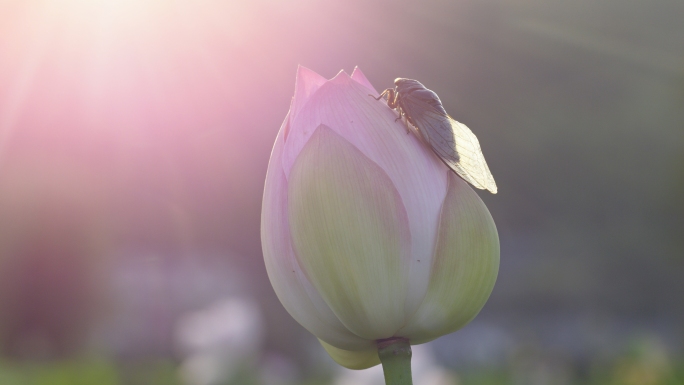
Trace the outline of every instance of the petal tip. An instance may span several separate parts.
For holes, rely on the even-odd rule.
[[[377,90],[376,90],[367,78],[363,73],[358,66],[356,66],[353,71],[351,77],[351,79],[355,80],[358,83],[362,85],[372,91],[376,94],[378,94]]]
[[[314,71],[304,66],[298,64],[297,73],[297,78],[298,82],[302,80],[307,81],[305,80],[316,79],[320,78],[324,80],[325,80],[323,77]]]
[[[327,82],[325,78],[304,66],[298,65],[296,79],[294,96],[291,105],[291,119],[294,118],[299,111],[306,103],[309,99],[321,86]]]
[[[308,97],[323,84],[327,81],[326,79],[314,71],[306,67],[299,65],[297,70],[295,90],[295,99],[299,96],[304,96]],[[305,95],[298,95],[298,91],[307,91]]]
[[[331,80],[330,78],[330,82],[336,84],[347,84],[351,79],[350,75],[345,72],[344,70],[340,70]]]

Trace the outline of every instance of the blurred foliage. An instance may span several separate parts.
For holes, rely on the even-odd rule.
[[[120,384],[119,375],[115,367],[109,362],[72,361],[68,362],[60,362],[40,364],[41,363],[3,363],[0,367],[0,382],[9,385],[92,385],[96,384],[109,385],[115,385]]]
[[[174,364],[169,361],[160,361],[139,363],[132,366],[110,361],[77,360],[48,363],[0,363],[0,383],[4,385],[180,385]],[[486,370],[468,371],[459,375],[455,385],[528,385],[556,384],[573,385],[679,385],[684,383],[684,362],[664,372],[660,369],[642,363],[623,361],[597,368],[582,377],[574,374],[572,379],[555,378],[553,373],[548,373],[546,378],[538,375],[523,380],[511,370]],[[235,375],[232,379],[218,383],[214,385],[268,385],[260,380],[258,373],[244,371]],[[282,383],[286,385],[333,385],[331,378],[312,378],[307,380]]]
[[[176,374],[176,369],[173,363],[164,361],[140,362],[130,365],[104,360],[94,361],[89,359],[83,360],[59,361],[47,363],[7,362],[0,364],[0,382],[4,385],[171,385],[180,384]]]

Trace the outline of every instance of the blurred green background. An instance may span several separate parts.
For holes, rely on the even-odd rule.
[[[394,77],[416,78],[439,94],[448,113],[477,133],[500,194],[480,193],[496,221],[501,241],[501,268],[494,292],[480,315],[464,329],[414,350],[416,385],[467,384],[684,384],[684,3],[680,0],[628,1],[459,0],[455,1],[319,1],[0,0],[0,384],[207,384],[380,384],[376,371],[352,372],[335,367],[314,338],[283,310],[268,282],[261,254],[259,227],[261,196],[270,150],[293,93],[297,64],[329,77],[358,65],[379,91],[392,85]]]

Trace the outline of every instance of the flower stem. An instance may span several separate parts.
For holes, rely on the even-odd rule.
[[[411,347],[409,341],[403,338],[392,338],[378,341],[378,353],[383,369],[386,385],[412,385],[411,364]]]

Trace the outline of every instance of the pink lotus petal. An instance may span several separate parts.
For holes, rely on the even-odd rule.
[[[377,95],[379,94],[377,91],[362,72],[358,67],[355,67],[352,73],[351,78],[360,84],[364,86],[373,92],[373,94]]]
[[[296,158],[319,124],[324,124],[351,143],[386,172],[398,190],[406,209],[410,224],[412,250],[409,265],[409,289],[405,307],[407,317],[416,310],[427,290],[439,214],[447,189],[446,166],[413,134],[407,134],[405,122],[395,120],[398,114],[389,108],[385,102],[374,100],[368,93],[368,88],[353,80],[347,75],[342,73],[321,86],[293,121],[289,138],[283,149],[282,165],[287,179]]]
[[[309,99],[327,80],[323,77],[315,72],[303,66],[299,66],[297,73],[294,97],[293,98],[289,115],[291,119],[294,119],[303,106],[307,103]]]
[[[404,307],[408,283],[408,262],[411,250],[411,237],[408,218],[399,193],[385,171],[329,127],[320,125],[297,158],[288,182],[288,214],[292,246],[300,265],[317,291],[344,325],[352,332],[371,341],[390,337],[404,325]]]
[[[449,170],[448,174],[449,184],[448,191],[441,211],[439,230],[428,291],[417,311],[398,334],[411,337],[411,343],[420,344],[460,329],[474,318],[484,305],[492,291],[498,272],[500,248],[495,224],[487,208],[476,192],[462,179]]]
[[[282,168],[280,159],[283,147],[283,134],[288,118],[286,117],[273,149],[265,186],[261,221],[262,247],[267,271],[271,282],[282,304],[293,317],[308,330],[321,339],[336,346],[343,346],[351,350],[358,350],[369,346],[372,342],[358,337],[347,330],[306,277],[297,260],[292,249],[287,210],[287,185]]]

